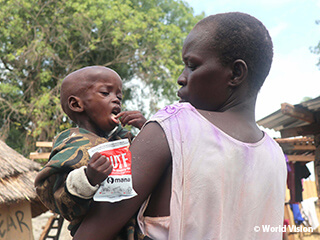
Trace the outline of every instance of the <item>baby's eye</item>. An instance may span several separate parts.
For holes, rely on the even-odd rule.
[[[121,102],[122,100],[122,95],[118,95],[117,97]]]
[[[107,96],[109,95],[109,92],[101,92],[102,95]]]

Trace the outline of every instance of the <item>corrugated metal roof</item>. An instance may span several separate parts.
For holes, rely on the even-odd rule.
[[[264,127],[265,128],[272,129],[278,131],[287,128],[304,126],[310,124],[306,122],[283,114],[280,109],[258,121],[257,120],[257,124]],[[299,104],[294,105],[296,108],[296,106],[303,107],[309,110],[309,111],[316,112],[320,111],[320,95],[319,97],[303,102]]]

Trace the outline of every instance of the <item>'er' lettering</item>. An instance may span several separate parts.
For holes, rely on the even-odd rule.
[[[22,211],[18,211],[15,213],[16,217],[17,221],[18,221],[21,232],[23,232],[22,225],[23,225],[30,231],[29,227],[28,226],[24,221],[23,223],[24,213]]]
[[[0,236],[2,239],[5,235],[6,234],[6,230],[1,231],[3,230],[1,230],[4,222],[4,220],[1,220],[0,223]],[[1,217],[1,213],[0,215]]]
[[[9,232],[11,227],[13,226],[16,230],[17,228],[15,224],[14,221],[10,215],[7,217],[7,231]]]

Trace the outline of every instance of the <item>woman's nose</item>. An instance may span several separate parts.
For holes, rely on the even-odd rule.
[[[187,83],[187,79],[184,73],[185,72],[184,70],[178,78],[177,83],[182,86],[185,86]]]

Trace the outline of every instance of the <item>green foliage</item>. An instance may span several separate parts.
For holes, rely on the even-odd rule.
[[[301,103],[308,101],[312,99],[313,98],[307,96],[303,98],[300,102]]]
[[[62,79],[69,73],[84,66],[101,65],[110,67],[119,73],[126,84],[134,79],[142,82],[148,89],[151,111],[158,109],[156,104],[160,99],[175,100],[176,80],[182,69],[181,60],[181,51],[183,40],[194,25],[202,16],[193,16],[193,10],[185,2],[178,0],[75,0],[71,1],[63,0],[0,0],[0,91],[1,139],[7,139],[9,145],[26,155],[34,148],[35,141],[49,141],[61,130],[68,128],[73,125],[60,108],[59,95],[59,89]],[[125,101],[141,102],[143,97],[134,93],[133,89],[125,89]]]
[[[320,54],[320,42],[317,42],[319,43],[315,46],[314,47],[310,47],[310,51],[315,54],[318,55]],[[315,23],[318,25],[320,25],[320,20],[316,20]],[[317,65],[320,69],[320,60],[319,58]]]

